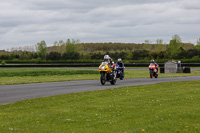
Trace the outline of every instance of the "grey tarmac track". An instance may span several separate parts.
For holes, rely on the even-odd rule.
[[[70,68],[68,69],[75,70],[99,70],[96,68]],[[141,68],[125,68],[125,70],[149,70],[149,68],[148,67],[144,68],[145,67]],[[191,72],[193,70],[200,70],[200,68],[191,68]]]
[[[126,86],[134,86],[139,85],[152,84],[164,82],[181,81],[191,81],[200,80],[200,76],[193,76],[189,77],[184,77],[164,78],[153,79],[147,78],[128,79],[120,80],[118,78],[116,85],[111,85],[108,81],[105,85],[101,85],[99,80],[93,80],[73,81],[59,82],[39,83],[29,84],[9,85],[4,85],[0,86],[0,104],[5,104],[23,100],[36,98],[50,96],[63,94],[81,92],[88,91],[101,90],[105,89],[121,87]]]

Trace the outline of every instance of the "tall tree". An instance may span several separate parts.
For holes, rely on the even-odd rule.
[[[178,43],[179,43],[183,42],[181,41],[181,37],[179,35],[175,34],[176,35],[172,36],[172,40],[174,40]]]
[[[197,41],[197,45],[200,45],[200,38],[198,38]]]
[[[78,52],[78,51],[82,49],[80,48],[78,48],[77,45],[80,41],[79,40],[71,39],[73,40],[67,39],[66,46],[66,52],[70,53],[74,52]]]
[[[167,52],[170,54],[170,58],[173,59],[177,59],[179,54],[182,52],[182,43],[180,41],[174,40],[170,40],[170,44],[169,44]]]
[[[37,52],[40,58],[41,56],[42,59],[46,59],[47,50],[47,46],[45,41],[44,40],[42,41],[38,43],[37,42],[36,49],[37,47]]]
[[[54,41],[54,46],[57,46],[58,42],[56,41]]]
[[[163,44],[163,40],[161,39],[157,39],[156,42],[158,44]]]
[[[68,38],[66,44],[71,44],[70,38],[69,40]]]
[[[60,40],[58,44],[60,46],[64,44],[63,40]]]
[[[145,40],[145,44],[150,44],[150,41],[149,40]]]
[[[58,52],[58,42],[56,41],[54,41],[54,45],[52,47],[52,52]]]
[[[198,38],[197,41],[197,45],[194,47],[198,50],[200,50],[200,38]]]

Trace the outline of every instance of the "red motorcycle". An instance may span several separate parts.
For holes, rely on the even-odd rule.
[[[155,63],[151,63],[149,66],[150,78],[154,78],[153,77],[157,78],[158,76],[158,69],[156,69],[160,66],[158,65],[153,64]]]

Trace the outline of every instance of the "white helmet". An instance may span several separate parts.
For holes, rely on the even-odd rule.
[[[155,63],[155,60],[153,59],[152,58],[151,63]]]
[[[123,60],[120,58],[119,57],[118,62],[121,62]]]
[[[104,58],[105,59],[109,59],[110,58],[109,55],[105,55]]]

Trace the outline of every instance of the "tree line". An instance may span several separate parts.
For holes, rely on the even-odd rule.
[[[125,62],[138,61],[148,62],[149,60],[154,59],[162,62],[170,59],[179,60],[183,60],[195,62],[200,62],[200,39],[197,40],[197,45],[189,43],[182,43],[180,35],[174,35],[168,44],[158,44],[163,42],[162,39],[158,39],[156,44],[149,44],[149,42],[145,40],[145,43],[140,44],[130,43],[111,43],[113,42],[105,43],[80,43],[81,40],[69,39],[65,42],[61,40],[62,41],[55,41],[53,46],[47,47],[46,43],[44,40],[36,44],[35,47],[36,50],[24,50],[20,49],[11,51],[0,51],[0,60],[21,61],[19,60],[36,61],[34,62],[41,61],[50,61],[55,62],[57,61],[64,62],[67,60],[78,62],[85,62],[93,62],[90,60],[96,60],[97,62],[103,59],[103,55],[107,54],[115,60],[122,58]]]

